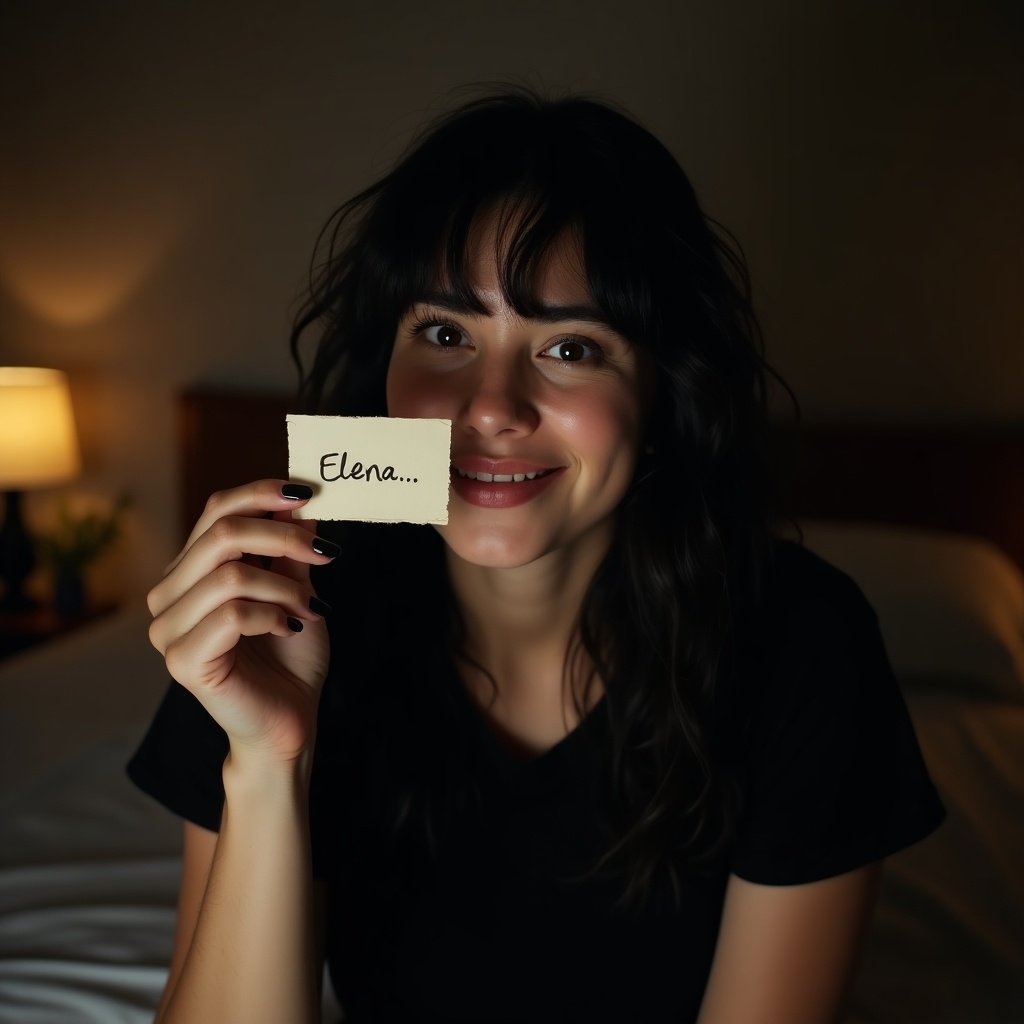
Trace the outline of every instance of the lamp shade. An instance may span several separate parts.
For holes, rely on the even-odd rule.
[[[0,367],[0,490],[25,490],[57,484],[76,476],[79,471],[79,454],[67,379],[62,371],[28,367]]]

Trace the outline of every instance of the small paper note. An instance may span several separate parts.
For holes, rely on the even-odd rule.
[[[315,495],[294,515],[304,519],[447,524],[450,472],[451,420],[429,419],[287,415],[290,480],[311,485]]]

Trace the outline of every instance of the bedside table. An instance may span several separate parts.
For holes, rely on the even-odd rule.
[[[114,612],[118,606],[114,603],[109,602],[96,605],[75,616],[59,616],[52,607],[42,606],[37,609],[21,612],[0,612],[0,660],[21,651],[55,639]]]

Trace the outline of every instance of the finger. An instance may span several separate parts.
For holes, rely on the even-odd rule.
[[[302,507],[312,495],[312,489],[307,485],[279,479],[265,479],[213,493],[209,498],[203,511],[192,530],[183,548],[165,569],[165,575],[174,569],[183,557],[198,539],[206,533],[216,520],[228,515],[240,515],[259,516],[280,511],[288,511]]]
[[[193,690],[214,688],[228,676],[234,664],[235,650],[241,638],[271,634],[278,637],[293,637],[297,631],[289,623],[289,615],[273,605],[235,600],[226,603],[204,618],[191,630],[170,644],[165,651],[165,662],[172,677]]]
[[[274,559],[270,566],[274,571],[282,575],[309,585],[309,564],[287,559]],[[311,540],[317,537],[318,521],[309,519],[293,519],[290,511],[272,513],[275,521],[290,522],[309,533]]]
[[[311,565],[328,564],[337,553],[337,547],[324,539],[313,536],[299,523],[241,517],[219,518],[191,547],[182,560],[149,593],[148,602],[151,613],[156,616],[178,601],[184,594],[221,565],[250,555],[293,560]]]
[[[308,583],[238,561],[230,561],[218,567],[183,594],[179,600],[153,619],[149,631],[150,643],[163,655],[175,639],[186,634],[219,607],[237,599],[275,605],[287,615],[312,621],[328,612],[329,608],[315,596]],[[282,560],[285,565],[300,564]]]

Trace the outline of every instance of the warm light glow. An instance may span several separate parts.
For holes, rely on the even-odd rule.
[[[137,227],[137,237],[124,224],[109,222],[107,231],[88,236],[81,227],[77,234],[68,227],[58,242],[52,238],[52,229],[47,225],[39,225],[37,237],[25,239],[20,236],[27,229],[17,221],[4,227],[4,236],[0,241],[0,271],[6,288],[25,306],[42,319],[64,326],[81,326],[96,322],[109,315],[150,275],[175,242],[179,229],[176,223],[155,223],[151,220]]]
[[[131,152],[114,151],[91,142],[84,151],[63,137],[56,152],[37,139],[38,150],[21,151],[19,161],[0,161],[0,279],[3,289],[40,320],[66,327],[85,327],[112,316],[128,302],[130,296],[152,280],[217,187],[218,175],[185,144],[177,146],[161,132],[159,148],[138,142]]]
[[[20,490],[48,486],[66,481],[79,473],[79,455],[67,377],[62,371],[27,367],[0,367],[0,490]]]

